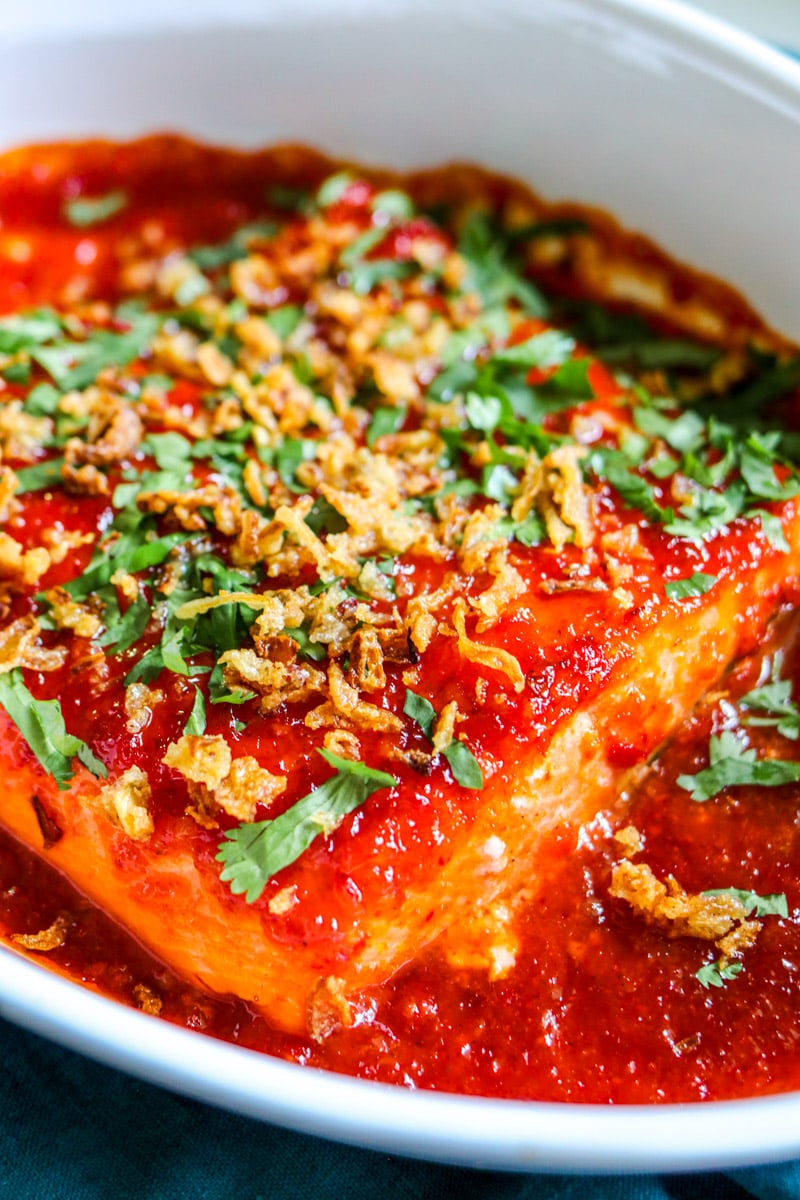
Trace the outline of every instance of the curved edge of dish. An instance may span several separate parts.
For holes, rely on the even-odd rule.
[[[786,1160],[800,1155],[800,1093],[738,1101],[655,1106],[604,1106],[494,1100],[404,1089],[298,1066],[188,1031],[125,1007],[55,975],[0,946],[0,1016],[114,1068],[196,1099],[258,1120],[374,1150],[468,1166],[517,1171],[599,1172],[678,1171],[726,1168]]]

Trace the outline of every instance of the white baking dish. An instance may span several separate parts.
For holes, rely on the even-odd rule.
[[[626,0],[430,0],[228,3],[32,6],[0,16],[0,146],[99,134],[114,137],[175,130],[243,146],[299,139],[346,158],[399,167],[466,159],[525,179],[549,199],[571,198],[604,207],[678,257],[736,284],[775,327],[800,339],[800,235],[797,227],[800,133],[800,68],[721,24],[667,2]],[[800,1095],[725,1104],[624,1108],[502,1102],[409,1092],[298,1068],[181,1030],[108,1002],[2,950],[0,957],[0,1012],[11,1019],[148,1079],[248,1114],[368,1146],[469,1164],[540,1170],[674,1170],[748,1163],[800,1156]]]

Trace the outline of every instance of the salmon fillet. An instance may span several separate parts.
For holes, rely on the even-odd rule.
[[[1,820],[4,826],[47,859],[179,972],[218,993],[238,995],[262,1008],[271,1021],[290,1030],[304,1029],[310,998],[329,975],[342,980],[348,993],[385,979],[448,929],[448,954],[501,966],[514,933],[492,914],[497,901],[534,894],[557,834],[563,838],[562,853],[574,844],[579,826],[615,800],[634,764],[643,764],[736,658],[752,649],[800,574],[800,520],[793,504],[784,518],[792,546],[790,555],[764,552],[755,538],[750,561],[727,570],[710,594],[682,604],[663,602],[623,622],[594,598],[591,615],[574,600],[526,594],[506,624],[507,639],[528,666],[526,703],[517,705],[507,728],[486,731],[478,755],[488,778],[482,792],[456,813],[443,788],[422,788],[407,768],[395,768],[402,785],[372,797],[375,807],[361,829],[339,828],[324,849],[286,869],[274,894],[293,890],[295,902],[286,913],[273,912],[262,902],[250,906],[222,885],[204,833],[185,817],[147,842],[136,842],[113,825],[97,801],[98,782],[81,768],[71,789],[59,791],[34,760],[14,726],[3,715]],[[561,695],[553,663],[560,661],[573,692]],[[598,621],[590,656],[583,631]],[[421,822],[415,808],[423,803],[435,808]],[[435,663],[437,677],[454,664]]]
[[[459,215],[442,228],[403,194],[334,175],[297,210],[190,252],[180,230],[159,243],[138,208],[102,219],[122,222],[129,259],[121,276],[138,304],[72,313],[42,310],[0,320],[0,340],[25,370],[4,395],[0,647],[0,822],[185,978],[252,1003],[280,1028],[319,1036],[356,1018],[366,993],[438,941],[452,960],[501,976],[514,969],[516,906],[532,898],[552,859],[574,847],[581,826],[616,801],[706,691],[759,642],[773,614],[795,598],[800,569],[799,483],[779,430],[751,435],[669,395],[666,376],[649,373],[647,390],[615,377],[584,348],[569,309],[550,325],[542,300],[489,221]],[[747,387],[755,368],[733,335],[718,346],[689,346],[691,396],[727,375]]]

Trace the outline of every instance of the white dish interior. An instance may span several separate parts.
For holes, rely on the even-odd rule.
[[[800,133],[800,67],[710,19],[661,0],[503,0],[490,5],[474,0],[341,0],[275,0],[268,6],[242,0],[223,4],[111,6],[85,2],[38,21],[0,12],[0,147],[36,141],[177,131],[238,146],[303,141],[339,157],[402,168],[465,159],[525,179],[548,199],[573,199],[601,206],[681,259],[730,281],[781,331],[800,339],[800,238],[797,233],[797,150]],[[725,1104],[624,1108],[503,1102],[407,1092],[299,1068],[186,1032],[108,1002],[4,951],[0,955],[0,1011],[9,1018],[140,1076],[251,1115],[373,1147],[469,1164],[532,1170],[678,1170],[775,1160],[800,1155],[800,1095]]]

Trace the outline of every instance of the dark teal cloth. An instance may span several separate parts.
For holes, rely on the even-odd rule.
[[[647,1177],[596,1177],[510,1175],[429,1164],[341,1146],[225,1113],[129,1078],[0,1021],[0,1200],[255,1200],[543,1200],[749,1200],[800,1200],[800,1164],[723,1174]]]

